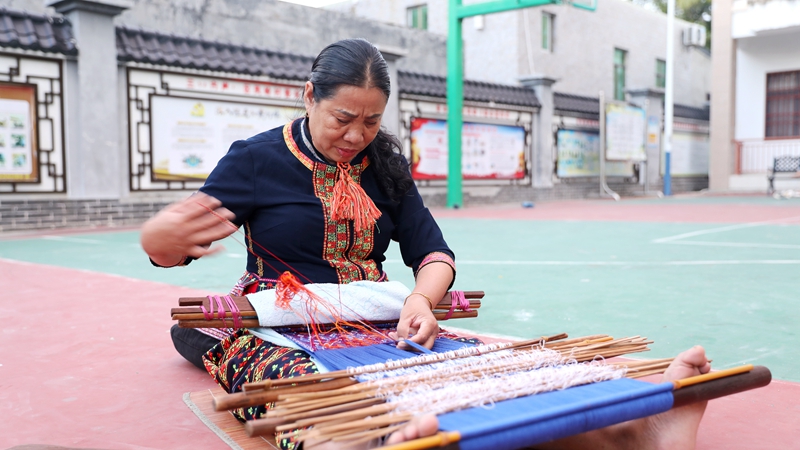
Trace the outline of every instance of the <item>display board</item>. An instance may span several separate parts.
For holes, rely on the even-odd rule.
[[[0,181],[29,182],[38,182],[39,175],[38,166],[37,127],[36,108],[36,87],[32,85],[9,83],[0,83]]]
[[[564,178],[596,176],[600,176],[600,141],[599,132],[582,130],[558,129],[557,134],[557,177]],[[622,161],[607,161],[605,168],[606,176],[621,176],[628,177],[633,176],[633,168],[631,163]]]
[[[204,99],[153,95],[150,100],[151,110],[151,127],[152,171],[154,180],[205,179],[234,141],[248,138],[262,132],[285,124],[300,115],[301,111],[296,108]]]
[[[674,132],[672,137],[671,162],[670,172],[672,176],[701,176],[708,175],[709,169],[709,154],[710,150],[709,135],[704,133]],[[664,174],[664,156],[662,155],[661,173]]]
[[[646,114],[643,109],[625,104],[615,103],[607,103],[605,115],[606,137],[606,159],[614,161],[642,161],[646,160],[645,138]]]
[[[464,179],[520,179],[525,177],[525,130],[521,127],[474,123],[464,123],[462,129],[462,175]],[[411,141],[412,175],[415,180],[447,179],[448,171],[448,142],[446,121],[433,119],[413,118],[411,125]]]

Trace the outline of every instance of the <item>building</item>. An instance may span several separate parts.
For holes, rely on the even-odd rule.
[[[299,97],[314,55],[329,42],[348,37],[367,37],[380,48],[389,64],[394,90],[386,109],[384,125],[401,138],[421,192],[431,206],[445,203],[447,142],[441,138],[446,118],[445,37],[428,32],[272,0],[211,0],[201,3],[175,3],[165,0],[53,0],[45,7],[37,0],[8,0],[15,9],[0,9],[0,231],[39,228],[138,224],[169,203],[197,189],[233,140],[247,137],[298,116]],[[598,97],[553,91],[553,79],[536,75],[511,83],[469,80],[465,81],[464,194],[465,204],[598,196],[599,110]],[[647,163],[620,162],[609,166],[609,185],[620,194],[635,195],[660,187],[659,161],[662,93],[656,89],[625,89],[630,100],[643,106],[647,118]],[[675,111],[687,140],[672,153],[683,155],[684,169],[673,183],[675,191],[700,189],[708,185],[703,160],[707,135],[707,108],[685,105]],[[186,129],[187,122],[203,129],[204,141],[195,145],[197,129]]]
[[[776,157],[787,156],[800,157],[800,44],[800,2],[793,0],[722,0],[713,2],[713,21],[712,48],[714,84],[711,97],[711,165],[710,180],[711,188],[717,190],[767,190],[766,174]],[[778,189],[800,188],[800,182],[781,179]]]
[[[660,89],[664,87],[667,20],[664,14],[646,9],[624,0],[599,0],[596,11],[581,10],[564,3],[517,10],[464,19],[464,78],[513,85],[524,77],[541,76],[556,80],[554,91],[596,98],[601,90],[610,98],[624,99],[627,90]],[[676,19],[675,54],[675,103],[701,108],[707,104],[710,87],[710,54],[703,46],[705,41],[696,30],[703,27]],[[435,35],[447,36],[448,0],[349,0],[327,7],[349,14],[399,26],[423,27]],[[691,31],[696,31],[697,40],[686,39]],[[424,21],[414,19],[420,16],[426,17]]]

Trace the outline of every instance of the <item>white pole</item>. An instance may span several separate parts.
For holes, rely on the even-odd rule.
[[[675,0],[668,0],[667,15],[667,45],[665,83],[665,119],[664,142],[665,164],[664,187],[664,194],[668,196],[672,194],[671,185],[671,155],[673,131],[674,99],[674,70],[675,16]]]

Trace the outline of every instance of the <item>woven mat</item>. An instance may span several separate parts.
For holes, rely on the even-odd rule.
[[[272,437],[249,437],[245,432],[243,424],[233,417],[231,413],[227,411],[218,412],[214,411],[212,402],[215,396],[228,395],[220,387],[202,391],[186,393],[183,398],[188,407],[196,414],[198,418],[234,450],[277,450]]]

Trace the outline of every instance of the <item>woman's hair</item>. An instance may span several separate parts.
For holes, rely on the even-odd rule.
[[[391,91],[390,80],[387,63],[377,48],[364,39],[345,39],[332,44],[323,49],[314,61],[309,79],[313,85],[313,97],[315,102],[334,97],[338,89],[344,85],[367,88],[379,88],[388,100]],[[405,157],[401,154],[402,146],[399,140],[381,127],[374,140],[365,148],[379,185],[392,200],[397,201],[410,189],[413,183]]]

